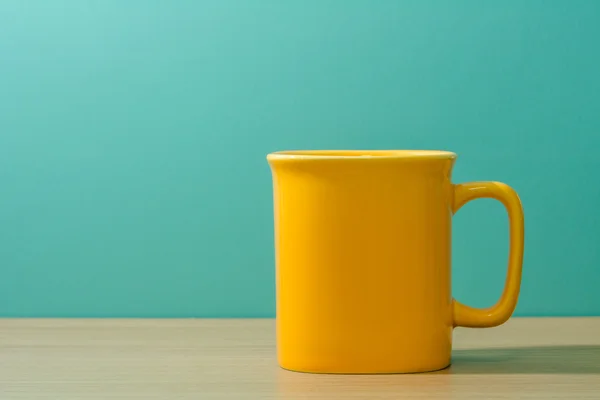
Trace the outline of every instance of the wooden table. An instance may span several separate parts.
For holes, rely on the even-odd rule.
[[[452,368],[437,373],[408,375],[317,375],[296,373],[282,370],[275,364],[274,320],[0,320],[0,400],[27,399],[81,400],[94,399],[314,399],[503,399],[512,398],[541,399],[600,399],[600,318],[566,318],[562,319],[513,319],[502,327],[491,329],[456,329]]]

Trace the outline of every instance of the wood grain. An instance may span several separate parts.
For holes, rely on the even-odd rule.
[[[456,329],[452,367],[438,373],[409,375],[317,375],[296,373],[282,370],[276,365],[273,320],[64,320],[0,319],[0,400],[27,399],[272,399],[499,399],[515,398],[538,399],[600,399],[600,318],[513,319],[499,328],[481,330]]]

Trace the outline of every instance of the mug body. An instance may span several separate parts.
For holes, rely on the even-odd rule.
[[[300,151],[273,153],[268,156],[273,178],[276,264],[277,344],[278,362],[284,369],[320,373],[400,373],[432,371],[447,367],[450,363],[452,334],[452,298],[450,289],[452,192],[451,171],[456,157],[454,153],[433,151]]]

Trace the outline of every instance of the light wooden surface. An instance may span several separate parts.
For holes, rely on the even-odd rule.
[[[482,330],[456,329],[452,368],[432,374],[363,376],[357,375],[317,375],[296,373],[282,370],[275,364],[274,321],[267,320],[0,320],[0,400],[27,399],[85,400],[92,399],[314,399],[505,399],[512,398],[541,399],[600,399],[600,318],[568,318],[564,319],[513,319],[502,327]]]

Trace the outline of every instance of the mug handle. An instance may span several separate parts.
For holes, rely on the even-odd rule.
[[[469,201],[480,198],[492,198],[501,202],[507,210],[509,221],[509,255],[508,268],[504,290],[499,300],[494,306],[484,309],[472,308],[453,299],[453,320],[454,326],[469,327],[493,327],[504,323],[510,318],[516,306],[520,289],[524,248],[524,218],[522,204],[516,192],[508,185],[498,182],[472,182],[454,185],[453,208],[453,214]]]

